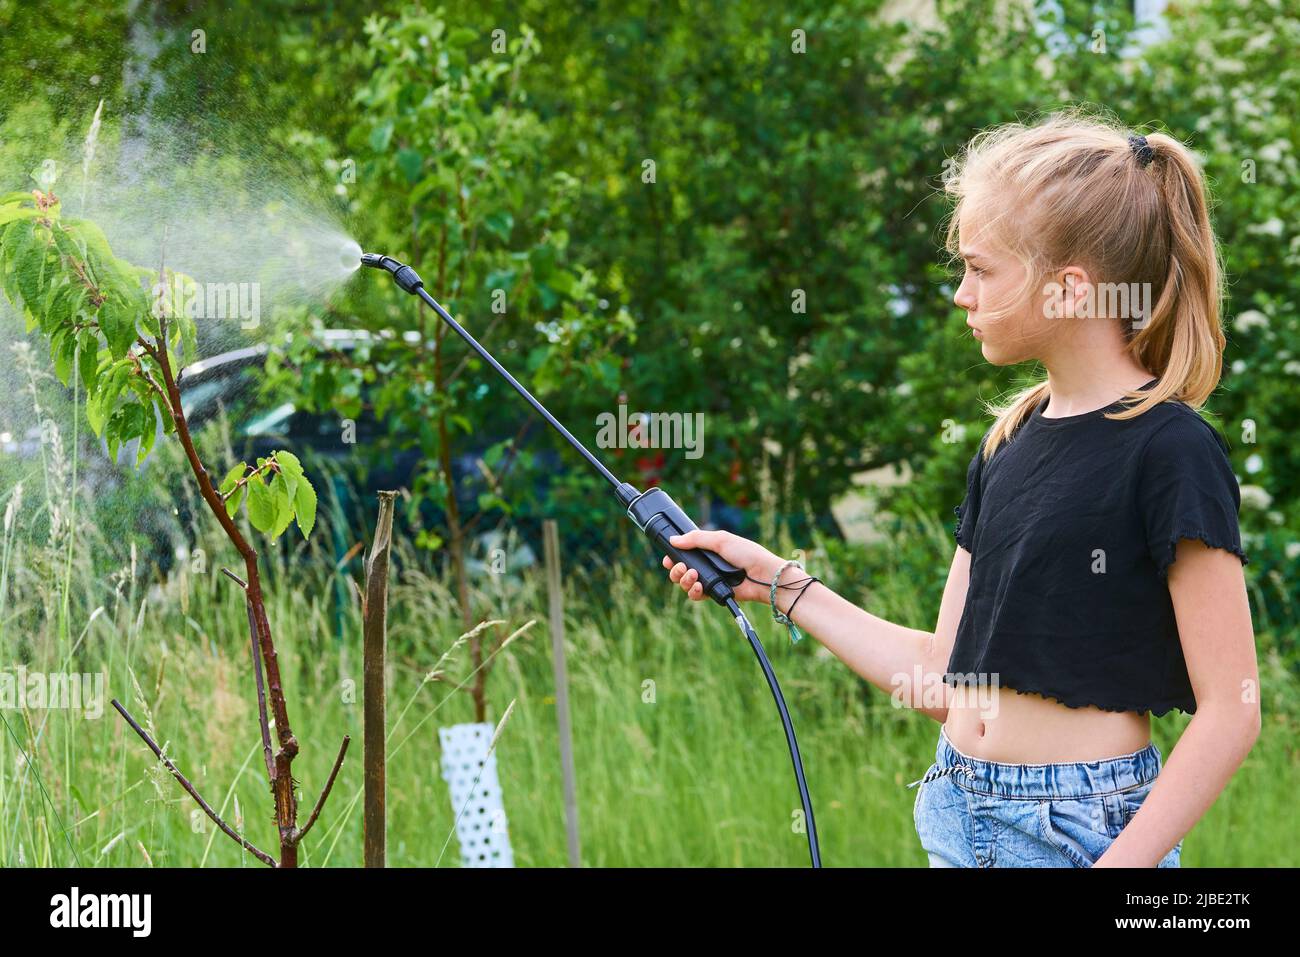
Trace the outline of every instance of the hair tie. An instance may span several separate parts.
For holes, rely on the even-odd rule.
[[[1149,145],[1145,136],[1135,135],[1128,136],[1128,143],[1131,149],[1137,157],[1140,167],[1144,168],[1149,165],[1154,158],[1155,154],[1154,148]]]

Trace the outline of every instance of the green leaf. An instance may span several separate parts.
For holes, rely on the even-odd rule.
[[[175,429],[174,417],[170,408],[160,397],[155,397],[153,401],[162,421],[164,433],[168,434],[172,433]]]
[[[242,485],[225,501],[225,507],[229,517],[234,518],[246,496],[248,491],[248,485]]]
[[[243,476],[247,470],[247,464],[241,461],[239,464],[231,468],[219,486],[219,491],[222,495],[226,495],[234,488],[236,484]]]
[[[298,482],[303,479],[304,471],[299,459],[293,453],[283,450],[275,452],[275,458],[286,483],[288,492],[288,496],[291,500],[295,495]]]
[[[394,129],[394,120],[388,119],[377,125],[372,131],[370,137],[370,144],[376,152],[382,153],[387,151]]]
[[[129,406],[120,406],[109,415],[105,427],[105,434],[110,460],[116,463],[120,446],[130,438],[130,420]]]
[[[513,228],[513,218],[509,212],[501,211],[487,216],[484,221],[484,227],[497,236],[504,242],[508,242]]]
[[[472,43],[477,39],[478,35],[474,30],[466,27],[457,27],[448,34],[446,41],[447,45],[453,47],[465,47]]]
[[[113,365],[111,373],[106,384],[101,390],[105,395],[105,410],[111,409],[127,384],[131,374],[131,366],[129,360],[120,357]]]
[[[576,283],[576,277],[569,271],[557,268],[546,281],[548,286],[565,297],[572,297]]]
[[[98,436],[102,435],[105,421],[105,416],[102,405],[101,396],[92,394],[87,401],[85,410],[88,423],[94,433]]]
[[[258,531],[267,532],[274,526],[276,518],[276,507],[273,493],[264,483],[260,474],[249,479],[246,486],[248,490],[248,516],[251,523]]]
[[[140,412],[139,417],[141,421],[139,434],[140,444],[137,454],[136,467],[139,468],[153,448],[156,440],[158,426],[153,411],[153,404],[135,406]]]
[[[68,220],[63,223],[65,229],[84,244],[87,265],[104,293],[115,292],[122,301],[137,299],[136,306],[142,312],[148,308],[146,293],[140,286],[132,267],[114,256],[103,232],[94,222],[87,220]]]
[[[419,547],[431,551],[435,551],[440,548],[444,540],[435,532],[425,529],[417,533],[415,540],[415,544]]]
[[[83,385],[87,396],[95,394],[99,373],[99,342],[93,330],[83,330],[78,336],[78,349],[77,362]]]
[[[128,360],[118,360],[100,371],[94,396],[88,394],[87,411],[88,420],[97,434],[103,434],[104,427],[114,409],[118,398],[130,374],[130,366]]]
[[[70,334],[68,328],[58,328],[50,339],[51,357],[54,363],[55,373],[61,383],[65,386],[69,385],[73,368],[73,364],[76,342],[75,337]]]
[[[114,358],[121,358],[127,354],[137,335],[133,316],[126,304],[110,296],[101,305],[98,314],[99,325],[105,336],[110,352]]]
[[[317,496],[309,481],[305,477],[299,482],[295,496],[294,505],[298,525],[305,539],[309,536],[314,526],[317,506]]]
[[[533,270],[535,278],[541,281],[548,280],[556,265],[556,251],[554,247],[545,243],[541,243],[528,252],[528,258]]]
[[[283,473],[279,473],[273,478],[270,486],[275,508],[275,519],[271,534],[272,539],[277,538],[287,529],[292,520],[294,512],[293,501],[288,491],[288,486]]]
[[[410,149],[403,149],[396,152],[396,162],[410,184],[414,184],[420,181],[423,164],[423,157],[418,151]]]
[[[503,440],[489,446],[482,455],[483,463],[490,469],[495,469],[503,456],[505,448],[509,445],[509,440]]]
[[[40,215],[40,210],[34,207],[27,208],[23,207],[5,207],[0,209],[0,226],[19,219],[30,218],[34,218]]]
[[[35,225],[30,221],[23,221],[14,224],[6,232],[6,245],[17,250],[13,255],[14,283],[26,307],[30,310],[35,310],[40,300],[40,277],[44,256],[44,248],[42,242],[35,232]]]

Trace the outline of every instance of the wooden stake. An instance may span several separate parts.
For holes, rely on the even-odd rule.
[[[543,522],[545,562],[549,602],[549,623],[552,640],[559,742],[562,765],[567,841],[570,867],[581,867],[575,776],[568,697],[567,672],[564,645],[564,620],[563,593],[557,522],[548,519]]]
[[[366,585],[363,600],[363,712],[364,818],[364,867],[381,869],[386,863],[386,693],[385,674],[387,583],[395,491],[380,491],[379,510],[374,540],[365,562]]]

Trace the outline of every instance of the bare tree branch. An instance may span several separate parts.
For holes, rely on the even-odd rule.
[[[206,814],[214,821],[221,830],[264,863],[274,868],[278,865],[270,855],[260,850],[240,835],[223,820],[199,794],[194,787],[170,759],[163,754],[161,749],[148,734],[125,709],[117,699],[112,699],[111,703],[133,729],[149,747]]]
[[[247,585],[236,575],[224,566],[220,571],[245,589],[246,608],[249,622],[251,656],[255,679],[259,721],[265,762],[269,780],[274,783],[276,771],[272,752],[262,666],[255,613],[251,602],[247,596]]]
[[[350,742],[350,736],[345,735],[334,765],[321,794],[305,825],[298,830],[294,838],[294,843],[298,843],[306,836],[318,817],[331,791],[338,773],[340,769]]]

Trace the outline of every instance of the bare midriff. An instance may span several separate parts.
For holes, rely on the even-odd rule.
[[[1018,693],[1010,688],[987,685],[982,688],[952,688],[944,731],[953,747],[971,757],[1000,763],[1033,764],[1098,761],[1126,755],[1145,748],[1151,741],[1149,713],[1108,711],[1092,706],[1074,708],[1033,693]]]

